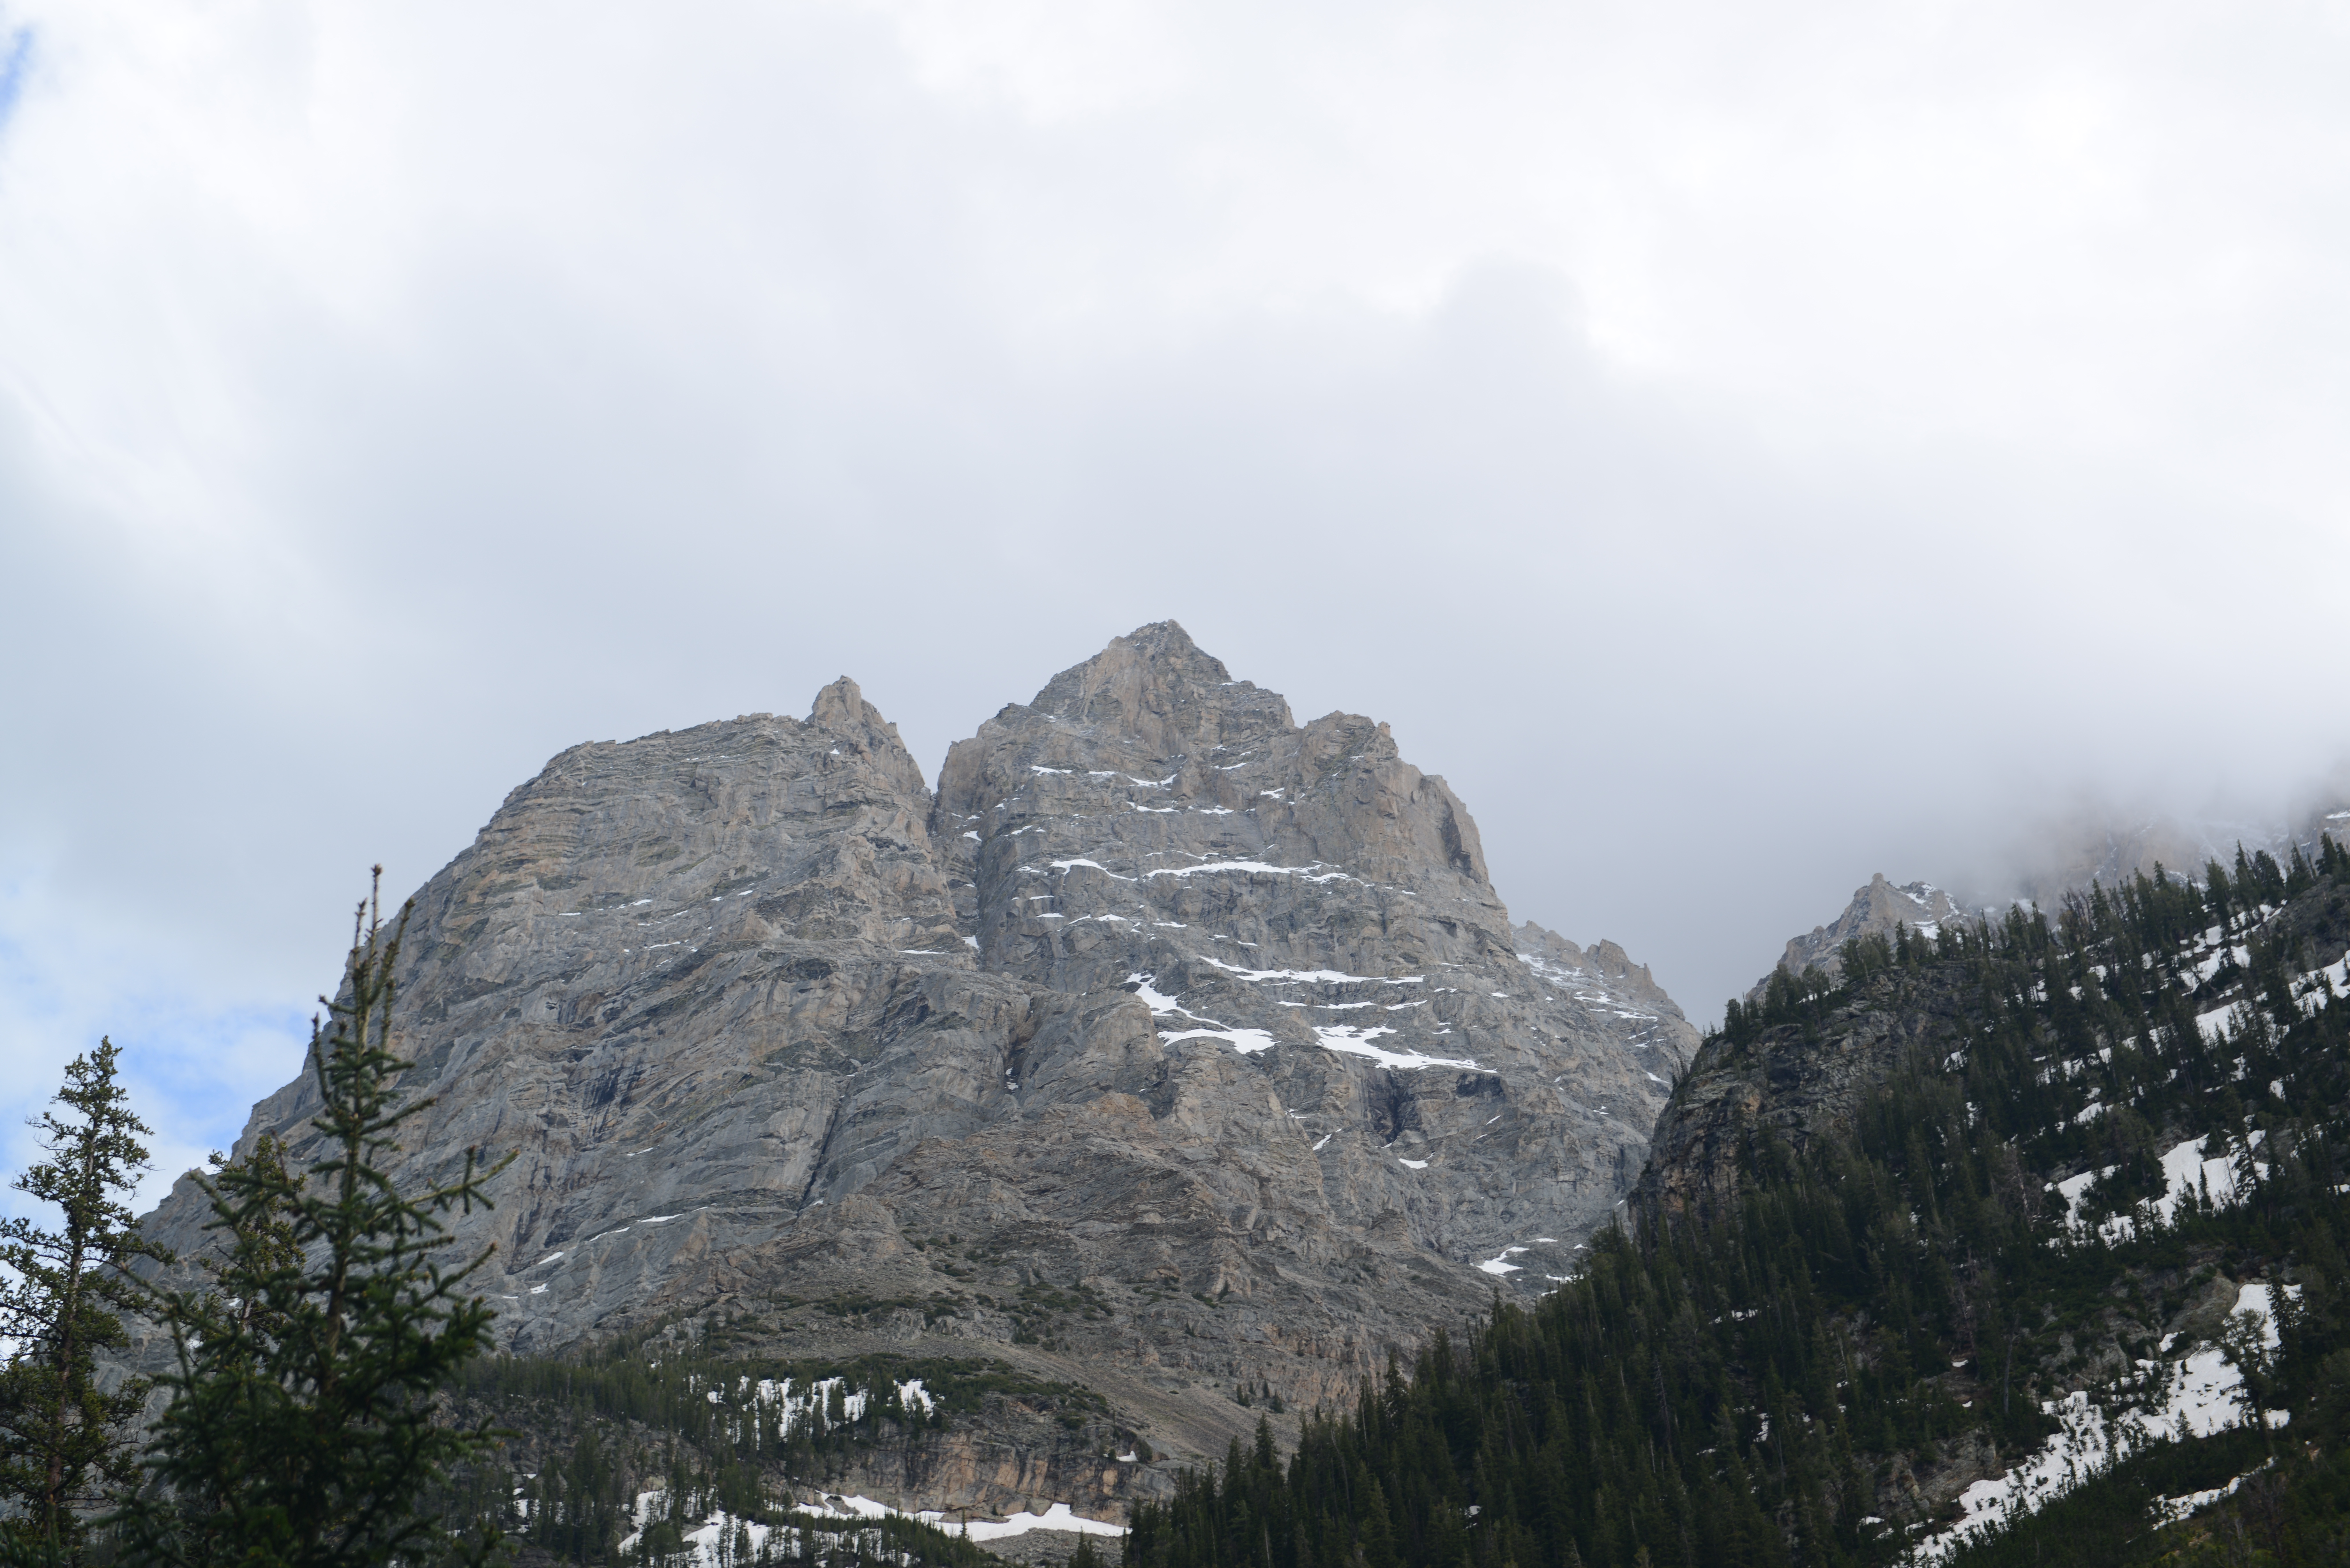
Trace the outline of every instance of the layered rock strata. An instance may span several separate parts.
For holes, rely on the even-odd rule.
[[[1298,727],[1279,696],[1236,680],[1169,622],[1120,639],[952,748],[934,798],[895,731],[846,679],[823,691],[806,719],[758,715],[566,752],[507,799],[474,843],[421,890],[400,961],[396,1033],[432,1107],[412,1126],[402,1180],[445,1176],[473,1149],[519,1152],[453,1243],[497,1248],[487,1284],[510,1348],[543,1353],[689,1313],[750,1321],[777,1355],[987,1355],[1035,1380],[1096,1389],[1117,1428],[1178,1453],[1211,1453],[1256,1418],[1229,1397],[1245,1386],[1301,1404],[1345,1395],[1388,1350],[1479,1307],[1493,1288],[1539,1288],[1628,1189],[1658,1106],[1697,1038],[1668,997],[1612,943],[1589,951],[1510,917],[1489,882],[1475,826],[1447,785],[1402,761],[1384,724],[1339,713]],[[305,1143],[316,1094],[306,1076],[256,1106],[248,1129]],[[203,1207],[183,1181],[147,1223],[166,1245],[200,1251]],[[1133,1480],[1076,1457],[1112,1510]]]

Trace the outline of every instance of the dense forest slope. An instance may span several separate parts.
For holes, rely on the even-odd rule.
[[[2069,899],[2062,909],[1846,943],[1837,977],[1775,973],[1754,1005],[1734,1004],[1673,1091],[1626,1225],[1601,1233],[1580,1276],[1535,1304],[1497,1302],[1488,1322],[1391,1368],[1342,1411],[1313,1416],[1285,1463],[1266,1433],[1136,1514],[1127,1561],[1142,1568],[1335,1563],[1657,1568],[1669,1564],[2228,1561],[2313,1563],[2350,1560],[2350,1268],[2349,1008],[2341,1004],[2350,936],[2350,858],[2327,839],[2314,861],[2243,856],[2189,884],[2161,872]]]

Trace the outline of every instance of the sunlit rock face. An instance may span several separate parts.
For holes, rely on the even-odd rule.
[[[401,955],[396,1035],[432,1107],[411,1126],[401,1179],[446,1176],[473,1149],[518,1157],[493,1183],[495,1209],[453,1220],[457,1244],[498,1249],[482,1277],[508,1345],[546,1352],[681,1313],[751,1313],[792,1356],[983,1353],[1103,1393],[1128,1427],[1177,1451],[1211,1452],[1255,1418],[1227,1396],[1260,1383],[1296,1404],[1345,1395],[1395,1346],[1479,1308],[1493,1288],[1541,1288],[1624,1194],[1694,1032],[1647,973],[1610,943],[1589,951],[1509,916],[1489,881],[1475,824],[1444,782],[1405,763],[1382,723],[1338,713],[1297,726],[1281,697],[1232,678],[1170,621],[1124,637],[952,748],[934,797],[894,730],[846,679],[823,691],[804,721],[762,714],[566,752],[507,799],[474,843],[421,890]],[[256,1106],[242,1147],[265,1130],[304,1145],[316,1093],[306,1077]],[[205,1215],[184,1181],[149,1223],[161,1241],[192,1252]]]

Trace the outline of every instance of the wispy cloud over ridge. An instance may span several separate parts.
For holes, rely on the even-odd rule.
[[[76,0],[0,14],[0,652],[24,675],[0,697],[0,933],[30,955],[7,973],[69,1002],[16,1004],[48,1067],[109,1021],[124,954],[160,1016],[298,1018],[336,971],[345,902],[373,859],[413,886],[464,844],[505,791],[564,745],[754,710],[793,711],[846,670],[934,766],[950,742],[1118,633],[1166,615],[1299,711],[1370,711],[1469,802],[1514,912],[1627,947],[1702,1017],[1876,872],[1945,878],[2053,798],[2264,799],[2331,765],[2345,739],[2328,686],[2350,565],[2339,432],[2350,410],[2340,81],[2350,45],[2314,16],[2199,7],[1179,5],[879,5],[238,9]],[[343,767],[357,690],[368,692],[368,764]]]

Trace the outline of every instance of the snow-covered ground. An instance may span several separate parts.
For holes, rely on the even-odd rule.
[[[1126,1532],[1122,1525],[1076,1515],[1067,1503],[1054,1502],[1041,1514],[1022,1511],[1000,1520],[982,1518],[966,1521],[933,1510],[907,1514],[880,1502],[857,1494],[822,1494],[815,1503],[795,1503],[790,1511],[816,1534],[836,1533],[890,1517],[910,1518],[977,1542],[1004,1539],[1039,1529],[1120,1537]],[[743,1520],[720,1510],[681,1537],[696,1568],[713,1568],[751,1561],[780,1530],[785,1539],[775,1543],[780,1551],[794,1542],[797,1529]],[[640,1539],[644,1525],[658,1518],[666,1502],[666,1492],[655,1490],[639,1494],[631,1516],[639,1526],[619,1542],[620,1551],[630,1551]],[[741,1550],[747,1534],[749,1552]]]
[[[1417,1051],[1395,1052],[1370,1044],[1377,1036],[1397,1033],[1387,1026],[1337,1025],[1310,1025],[1322,1047],[1336,1053],[1366,1057],[1391,1069],[1414,1070],[1436,1067],[1482,1072],[1486,1070],[1474,1059],[1434,1057]]]
[[[1000,1521],[973,1520],[967,1524],[942,1522],[937,1515],[926,1514],[920,1516],[931,1522],[939,1522],[951,1533],[962,1534],[974,1541],[989,1541],[1024,1533],[1032,1530],[1044,1529],[1120,1537],[1126,1532],[1121,1525],[1076,1516],[1066,1503],[1053,1503],[1042,1516],[1023,1511]]]
[[[2207,1138],[2193,1138],[2174,1145],[2159,1158],[2166,1182],[2164,1195],[2140,1206],[2137,1215],[2116,1215],[2096,1227],[2096,1233],[2109,1244],[2118,1245],[2136,1237],[2139,1220],[2149,1215],[2158,1225],[2170,1225],[2181,1202],[2206,1196],[2215,1207],[2227,1208],[2240,1199],[2241,1155],[2232,1153],[2206,1158]],[[2095,1184],[2114,1168],[2109,1167],[2098,1171],[2084,1172],[2044,1189],[2061,1196],[2066,1203],[2064,1221],[2067,1232],[2075,1238],[2085,1235],[2090,1228],[2083,1209]],[[2249,1135],[2247,1148],[2256,1147],[2263,1135],[2257,1130]],[[2254,1174],[2265,1176],[2267,1168],[2254,1161]]]
[[[1159,1038],[1166,1044],[1194,1038],[1218,1038],[1232,1045],[1238,1054],[1251,1054],[1269,1049],[1276,1043],[1269,1030],[1235,1026],[1195,1013],[1156,988],[1156,975],[1136,971],[1127,981],[1158,1020],[1189,1021],[1195,1027],[1162,1030]],[[1396,1052],[1371,1044],[1377,1037],[1397,1033],[1392,1026],[1342,1024],[1308,1025],[1323,1047],[1335,1053],[1364,1057],[1393,1069],[1414,1070],[1432,1067],[1486,1071],[1472,1059],[1431,1056],[1417,1051]],[[1289,983],[1371,983],[1367,978],[1331,971],[1248,971],[1220,963],[1215,966],[1253,981],[1269,980]],[[1388,985],[1419,985],[1423,977],[1412,976],[1377,981]],[[1369,1002],[1323,1004],[1326,1010],[1376,1005]],[[1417,1003],[1401,1003],[1382,1010],[1396,1011]]]
[[[1222,1039],[1243,1055],[1270,1049],[1274,1043],[1271,1033],[1263,1029],[1230,1026],[1195,1013],[1180,1006],[1177,999],[1159,992],[1155,989],[1156,975],[1137,972],[1128,976],[1128,983],[1138,986],[1135,993],[1149,1008],[1155,1019],[1180,1018],[1188,1020],[1201,1027],[1160,1033],[1161,1043],[1169,1044],[1201,1037]]]
[[[2233,1494],[2251,1474],[2260,1473],[2256,1470],[2232,1479],[2223,1486],[2172,1497],[2158,1498],[2154,1504],[2161,1523],[2172,1523],[2187,1518],[2201,1509]],[[2260,1469],[2268,1468],[2265,1463]]]
[[[2063,1425],[2031,1459],[1998,1479],[1975,1482],[1959,1500],[1964,1515],[1957,1524],[1914,1545],[1909,1557],[1913,1564],[1932,1564],[2012,1519],[2036,1511],[2131,1453],[2153,1443],[2213,1434],[2245,1423],[2249,1416],[2242,1373],[2220,1348],[2204,1348],[2177,1362],[2140,1361],[2147,1388],[2116,1400],[2110,1409],[2084,1390],[2042,1407]],[[2265,1348],[2280,1345],[2272,1287],[2262,1282],[2242,1285],[2233,1313],[2257,1318]],[[2261,1416],[2272,1427],[2285,1425],[2290,1413],[2272,1409]]]
[[[933,1510],[903,1514],[889,1506],[858,1495],[825,1494],[816,1505],[795,1505],[794,1511],[821,1518],[869,1520],[893,1516],[909,1517],[974,1541],[987,1541],[1024,1534],[1036,1528],[1120,1537],[1126,1532],[1122,1525],[1076,1515],[1066,1502],[1052,1502],[1042,1515],[1021,1510],[1001,1520],[957,1518]]]

